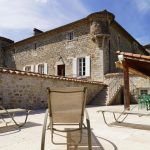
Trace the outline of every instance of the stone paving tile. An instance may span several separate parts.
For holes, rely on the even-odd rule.
[[[93,150],[98,150],[96,149],[105,150],[131,150],[129,149],[138,150],[149,150],[150,148],[150,117],[146,117],[128,116],[126,119],[124,124],[119,124],[113,123],[113,127],[108,127],[104,122],[101,113],[97,113],[97,110],[103,107],[88,107],[89,117],[90,115],[91,124],[93,135],[93,140],[98,141],[99,145],[99,147],[97,146],[93,147]],[[29,116],[27,124],[20,130],[19,130],[14,126],[11,124],[7,127],[2,127],[2,124],[0,124],[0,150],[40,150],[40,146],[42,130],[42,126],[44,119],[44,114],[45,110],[36,110],[38,111],[33,111]],[[46,139],[45,150],[71,150],[74,148],[71,148],[71,147],[67,149],[67,145],[61,145],[57,146],[51,143],[50,136],[50,131],[48,130],[46,135]],[[55,135],[57,142],[68,141],[64,138],[59,135]],[[109,122],[113,122],[113,118],[111,114],[107,114],[107,119]],[[82,144],[81,147],[79,145],[78,150],[82,149],[83,150],[87,149],[87,147],[82,147]],[[17,120],[22,120],[22,116],[18,116]],[[121,106],[116,106],[114,107],[118,108]],[[113,107],[115,106],[110,106]]]

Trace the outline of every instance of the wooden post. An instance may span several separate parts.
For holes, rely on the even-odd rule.
[[[130,96],[129,81],[129,69],[128,65],[126,61],[123,61],[123,65],[124,79],[124,109],[129,110],[130,110]]]

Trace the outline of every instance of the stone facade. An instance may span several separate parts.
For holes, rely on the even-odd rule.
[[[102,89],[104,85],[100,83],[84,82],[83,82],[76,80],[64,78],[59,78],[54,76],[48,77],[45,75],[33,74],[29,74],[31,73],[26,74],[19,72],[4,70],[6,71],[0,71],[0,104],[1,104],[7,108],[14,108],[18,107],[27,108],[33,108],[31,109],[42,108],[47,107],[47,92],[46,88],[49,87],[79,87],[84,86],[82,87],[87,87],[88,92],[87,95],[87,103],[89,103],[94,96]]]
[[[117,61],[117,56],[114,52],[119,49],[125,51],[135,52],[136,53],[147,54],[144,48],[115,21],[115,16],[111,13],[105,10],[100,12],[94,13],[85,18],[80,20],[58,28],[45,32],[41,32],[41,33],[29,38],[22,41],[17,42],[11,45],[5,49],[5,66],[9,68],[14,68],[18,70],[22,70],[27,65],[32,65],[34,70],[31,70],[36,72],[36,65],[42,63],[47,63],[47,73],[51,75],[57,75],[58,71],[58,65],[65,65],[65,77],[74,77],[88,79],[86,80],[104,81],[104,76],[105,74],[118,71],[115,66],[115,61]],[[88,75],[85,74],[83,77],[78,75],[78,64],[73,65],[75,58],[77,63],[78,58],[88,57],[89,59],[88,66],[84,67],[89,71]],[[73,32],[74,37],[72,40],[68,40],[68,32]],[[74,65],[76,67],[74,70]]]
[[[105,10],[103,11],[91,14],[85,18],[52,30],[45,32],[34,28],[34,35],[24,40],[14,43],[10,40],[4,38],[0,38],[0,67],[12,68],[16,70],[23,70],[27,72],[34,72],[38,73],[40,69],[42,74],[57,75],[61,72],[61,76],[70,77],[74,79],[81,79],[85,81],[97,81],[105,83],[108,85],[106,89],[107,97],[105,101],[106,104],[111,104],[113,100],[118,103],[121,96],[120,89],[123,87],[120,87],[121,83],[117,76],[110,76],[107,74],[121,72],[115,67],[115,63],[118,59],[116,53],[117,50],[147,55],[148,53],[143,46],[138,43],[124,28],[117,23],[113,14]],[[34,78],[29,76],[25,77],[9,74],[5,75],[1,74],[0,79],[0,93],[0,100],[7,104],[9,106],[13,104],[17,106],[23,106],[27,105],[37,107],[46,105],[45,89],[47,85],[54,86],[54,85],[61,86],[83,86],[83,83],[71,82],[58,80],[54,82],[53,79]],[[84,84],[84,86],[88,86],[90,93],[88,96],[88,103],[102,87],[97,85],[89,84]],[[102,99],[99,93],[98,101]],[[43,64],[44,69],[38,67]],[[116,101],[114,97],[118,97]]]

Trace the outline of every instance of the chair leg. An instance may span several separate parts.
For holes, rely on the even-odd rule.
[[[45,140],[46,128],[48,115],[48,109],[47,109],[45,114],[44,123],[42,131],[42,135],[41,144],[41,150],[44,150],[45,144]]]
[[[86,122],[87,120],[87,124],[88,136],[88,146],[89,150],[92,150],[92,144],[91,131],[90,122],[87,118]]]
[[[88,137],[88,149],[91,150],[92,150],[92,144],[91,131],[90,122],[88,113],[86,109],[85,108],[86,121],[87,125]]]

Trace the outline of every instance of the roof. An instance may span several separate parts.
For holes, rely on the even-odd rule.
[[[0,68],[0,73],[11,74],[25,76],[36,77],[48,79],[53,79],[67,81],[73,82],[84,83],[92,84],[101,85],[105,85],[104,83],[96,81],[91,81],[79,79],[66,77],[59,76],[49,75],[41,74],[32,72],[28,72],[17,70],[12,69]]]
[[[144,46],[143,46],[135,39],[131,36],[132,35],[128,33],[118,22],[114,20],[111,25],[115,28],[119,28],[120,32],[127,38],[131,41],[133,41],[137,43],[139,45],[140,49],[141,50],[142,50],[145,55],[149,55],[149,53],[145,50]]]
[[[129,68],[129,71],[132,73],[137,74],[141,76],[150,78],[150,56],[143,55],[139,54],[130,53],[126,52],[122,52],[118,51],[116,53],[119,55],[123,55],[124,59],[125,60],[116,62],[116,66],[119,68],[123,68],[123,62],[125,61],[127,64]]]
[[[10,39],[3,37],[0,36],[0,40],[2,41],[11,42],[9,43],[13,43],[15,42]]]

